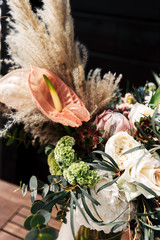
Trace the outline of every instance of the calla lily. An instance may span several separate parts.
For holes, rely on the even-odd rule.
[[[90,117],[89,113],[82,102],[71,88],[66,85],[60,78],[53,73],[45,69],[34,67],[30,68],[32,69],[21,69],[15,70],[6,75],[0,79],[0,101],[9,107],[13,108],[17,110],[21,110],[34,104],[40,111],[50,119],[55,122],[57,122],[67,126],[76,127],[82,125],[82,121],[89,121]],[[58,102],[59,110],[57,107],[57,101]],[[43,79],[45,75],[46,79]],[[46,83],[46,80],[47,79],[48,84]]]
[[[82,125],[82,121],[89,121],[90,118],[89,113],[82,102],[71,88],[66,85],[60,78],[53,73],[45,69],[38,68],[36,67],[32,67],[32,71],[29,76],[29,84],[30,90],[32,97],[32,99],[37,108],[45,115],[50,119],[55,122],[58,122],[64,125],[68,126],[77,127],[81,125]],[[56,109],[54,104],[48,87],[43,77],[44,74],[48,79],[49,79],[52,84],[53,85],[62,105],[62,109],[60,113],[57,109]]]
[[[3,103],[9,107],[13,108],[17,110],[24,109],[29,106],[33,104],[29,90],[28,81],[28,77],[31,71],[30,67],[26,69],[21,69],[15,70],[9,73],[0,79],[0,102]]]

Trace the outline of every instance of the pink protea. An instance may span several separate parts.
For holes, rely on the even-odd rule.
[[[97,115],[96,122],[97,128],[98,130],[101,129],[105,131],[105,137],[109,138],[110,137],[118,132],[122,131],[126,131],[130,133],[132,128],[130,123],[126,117],[122,114],[117,112],[113,112],[112,110],[104,110],[98,117]]]

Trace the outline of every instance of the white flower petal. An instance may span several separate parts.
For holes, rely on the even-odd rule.
[[[29,91],[28,80],[29,75],[31,71],[30,67],[26,69],[18,69],[11,72],[0,79],[0,102],[3,103],[9,107],[19,110],[24,108],[34,103],[32,103],[31,95]]]

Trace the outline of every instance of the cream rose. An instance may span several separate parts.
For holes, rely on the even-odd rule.
[[[100,187],[107,183],[111,181],[111,177],[107,178],[104,178],[96,184],[95,189],[92,189],[91,192],[92,197],[98,201],[101,205],[97,206],[96,207],[97,211],[104,223],[110,223],[110,222],[115,220],[116,218],[116,222],[122,221],[126,221],[126,224],[123,225],[114,231],[116,232],[121,231],[127,227],[127,222],[129,214],[128,203],[125,198],[124,194],[121,192],[119,190],[116,183],[113,184],[100,191],[97,194],[96,192]],[[102,226],[99,225],[94,222],[88,217],[89,224],[86,222],[84,218],[80,212],[78,208],[76,208],[75,217],[78,221],[80,225],[83,225],[91,229],[95,229],[99,231],[103,230],[105,233],[109,233],[114,224]],[[98,219],[98,217],[95,211],[91,202],[87,197],[86,200],[87,205],[94,216],[94,217]],[[81,202],[80,200],[81,207],[84,211],[84,208]],[[132,211],[133,206],[132,204],[131,209]]]
[[[119,132],[117,133],[111,137],[110,137],[105,146],[105,152],[113,158],[116,162],[121,170],[127,169],[126,168],[130,161],[131,161],[136,158],[137,158],[145,152],[144,149],[138,150],[131,153],[122,155],[125,152],[131,149],[136,147],[141,146],[136,140],[126,132]]]
[[[150,108],[145,105],[139,103],[135,103],[137,104],[134,104],[128,116],[128,117],[130,121],[133,125],[133,127],[135,122],[139,122],[141,117],[145,116],[143,115],[148,116],[152,116],[154,111],[154,110]]]
[[[134,184],[134,191],[136,197],[136,193],[138,195],[142,194],[147,198],[153,198],[154,196],[142,187],[135,185],[134,183],[135,181],[139,183],[141,183],[146,186],[153,191],[159,196],[160,196],[160,161],[154,158],[153,157],[149,152],[148,154],[143,157],[137,167],[137,162],[139,158],[137,158],[133,159],[127,167],[125,171],[122,175],[118,182],[118,186],[120,183],[120,188],[123,188],[126,195],[129,194],[129,190],[127,194],[127,192],[126,185],[125,187],[126,182],[130,184]],[[133,199],[132,196],[130,200]],[[133,185],[131,186],[129,187],[133,187]]]

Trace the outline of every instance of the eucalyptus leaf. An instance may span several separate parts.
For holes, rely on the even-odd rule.
[[[44,188],[42,192],[42,198],[44,198],[47,194],[49,190],[49,185],[48,184],[44,184],[43,188],[44,186]]]
[[[36,176],[33,176],[30,178],[29,185],[30,190],[35,189],[37,189],[38,183]]]
[[[33,204],[31,208],[31,213],[34,214],[36,213],[44,207],[45,203],[41,201],[37,201],[34,203]]]
[[[119,227],[124,225],[125,223],[126,225],[126,222],[122,222],[118,224],[116,224],[112,227],[111,232],[113,232],[119,228]]]
[[[73,192],[71,190],[70,194],[71,192],[71,197],[75,203],[76,205],[79,209],[82,215],[88,224],[89,224],[88,220],[86,216],[79,203]]]
[[[95,205],[99,206],[97,205],[101,205],[98,201],[91,196],[91,194],[87,193],[84,189],[80,187],[81,192],[89,199],[91,200],[91,203],[92,201]]]
[[[105,188],[109,187],[110,186],[116,182],[119,178],[118,176],[117,178],[116,178],[113,180],[107,183],[100,187],[97,191],[97,193]]]
[[[39,232],[39,230],[35,229],[37,230],[34,230],[30,232],[26,235],[25,240],[37,240]]]
[[[68,192],[63,191],[61,192],[54,197],[53,200],[52,200],[43,207],[43,209],[50,211],[52,207],[56,204],[61,200],[62,200],[66,197],[67,193]]]
[[[71,196],[70,205],[70,224],[72,233],[74,240],[76,240],[75,234],[74,223],[74,201],[72,197]]]
[[[58,236],[58,234],[56,230],[52,228],[46,227],[48,228],[44,228],[40,230],[40,233],[47,233],[52,235],[52,237],[56,239]]]
[[[51,216],[52,214],[46,210],[39,210],[37,213],[42,215],[43,216],[45,220],[44,225],[47,225],[51,218]]]
[[[50,234],[46,233],[42,234],[44,233],[40,233],[40,235],[39,235],[37,240],[53,240],[53,236]]]
[[[27,185],[23,184],[22,187],[22,192],[23,198],[27,193],[27,189],[28,189]]]
[[[51,175],[49,175],[48,178],[49,183],[51,184],[55,184],[54,177]]]
[[[138,150],[145,149],[145,146],[143,145],[139,145],[141,146],[138,146],[128,150],[128,151],[123,152],[121,156],[131,153]]]
[[[132,183],[143,188],[145,190],[151,194],[156,197],[158,197],[156,193],[151,189],[149,188],[145,185],[136,181],[133,181]]]
[[[92,213],[88,207],[86,202],[85,199],[84,195],[82,193],[81,196],[82,203],[86,212],[91,219],[95,222],[97,222],[101,223],[103,221],[100,221],[94,217]]]
[[[26,230],[31,230],[32,228],[30,223],[33,217],[33,215],[30,216],[25,219],[24,226],[24,228],[28,229]]]
[[[30,194],[31,200],[31,201],[33,204],[37,196],[37,190],[35,189],[36,190],[32,190]]]
[[[31,227],[34,228],[38,226],[42,226],[45,222],[45,220],[44,216],[43,216],[40,214],[37,214],[33,215],[33,216],[30,222]]]
[[[142,224],[147,227],[153,230],[160,231],[160,225],[155,225],[157,226],[153,225],[150,225],[142,221],[141,222]]]
[[[119,168],[117,164],[111,156],[106,153],[102,151],[96,150],[98,151],[93,151],[93,153],[97,153],[102,155],[109,159],[113,165],[116,169],[120,169]]]

